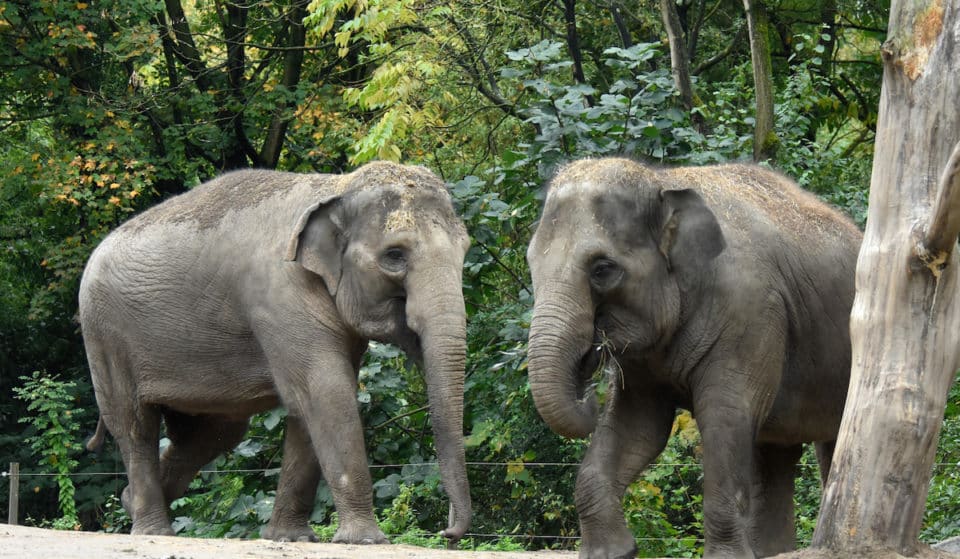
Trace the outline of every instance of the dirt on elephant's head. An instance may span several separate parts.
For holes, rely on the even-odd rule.
[[[377,161],[367,164],[348,174],[342,176],[337,186],[338,193],[344,193],[348,191],[386,186],[397,186],[411,189],[408,199],[412,199],[413,190],[445,191],[446,187],[442,180],[429,170],[420,166],[404,165],[388,162]]]
[[[439,199],[449,206],[449,194],[445,183],[436,175],[424,167],[398,164],[387,162],[372,162],[338,179],[337,191],[344,194],[354,191],[369,191],[375,189],[391,189],[395,194],[386,198],[396,198],[396,203],[389,203],[390,207],[383,219],[383,228],[391,232],[415,230],[423,221],[421,213],[437,218],[432,212],[418,212],[418,207],[423,203],[416,201],[428,198]],[[449,222],[441,225],[448,228],[458,226],[450,205]]]

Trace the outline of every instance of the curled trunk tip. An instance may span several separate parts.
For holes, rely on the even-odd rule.
[[[597,422],[598,405],[594,394],[591,390],[583,399],[572,399],[565,405],[556,405],[556,399],[548,396],[544,399],[552,403],[540,403],[534,391],[534,401],[540,415],[552,430],[563,437],[575,439],[588,437],[594,430]]]

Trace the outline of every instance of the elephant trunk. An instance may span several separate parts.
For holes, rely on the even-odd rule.
[[[594,311],[583,301],[590,302],[589,292],[581,293],[572,285],[552,284],[538,291],[530,328],[528,351],[528,374],[535,405],[540,415],[554,432],[569,438],[582,438],[592,433],[596,425],[597,403],[592,387],[586,386],[594,369],[589,365],[594,362]]]
[[[463,411],[466,339],[465,308],[461,289],[462,279],[459,271],[451,270],[442,274],[444,279],[430,282],[430,288],[418,290],[417,295],[408,291],[407,318],[409,327],[419,335],[427,387],[431,419],[443,486],[451,502],[450,525],[441,534],[454,541],[463,537],[470,525],[472,513],[472,507],[466,470],[463,428]]]

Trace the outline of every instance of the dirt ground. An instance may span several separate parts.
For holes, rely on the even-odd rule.
[[[183,537],[139,536],[85,532],[58,531],[19,526],[0,525],[0,559],[451,559],[461,557],[476,559],[542,559],[558,557],[572,559],[576,557],[575,552],[475,552],[436,550],[404,545],[387,545],[367,546],[309,543],[280,543],[267,540],[201,539]]]
[[[804,549],[804,550],[777,555],[772,559],[909,559],[892,551],[862,551],[854,555],[846,554],[838,554],[823,550]],[[921,546],[916,555],[910,559],[960,559],[960,555],[950,553],[943,551],[932,549],[927,546]]]
[[[267,540],[205,539],[61,531],[0,524],[0,559],[452,559],[457,558],[480,559],[575,559],[577,552],[482,552],[437,550],[405,545],[387,545],[367,546],[311,543],[280,543]],[[773,559],[905,559],[897,554],[884,552],[837,556],[823,551],[804,550],[778,556]],[[960,559],[960,555],[933,550],[923,545],[916,559]]]

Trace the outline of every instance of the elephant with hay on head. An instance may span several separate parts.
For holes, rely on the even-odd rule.
[[[554,431],[569,437],[593,436],[576,481],[575,498],[581,526],[582,558],[633,557],[637,545],[624,520],[620,502],[628,485],[665,448],[677,408],[692,410],[703,442],[705,553],[711,557],[764,557],[794,548],[795,535],[793,507],[794,473],[804,442],[816,442],[822,477],[827,473],[844,406],[851,360],[848,321],[854,297],[854,272],[862,235],[852,222],[781,175],[756,166],[736,164],[696,168],[657,169],[624,158],[575,161],[560,171],[548,188],[541,219],[527,251],[536,299],[529,337],[529,378],[537,410]],[[599,420],[591,380],[601,361],[611,365],[610,390]]]
[[[387,541],[374,519],[370,477],[356,395],[358,370],[369,339],[396,344],[423,365],[443,485],[451,501],[451,524],[443,533],[453,541],[462,537],[471,522],[471,503],[465,465],[462,427],[465,354],[465,311],[462,293],[462,267],[469,240],[442,181],[424,168],[374,162],[346,175],[297,174],[257,170],[231,172],[150,209],[114,230],[94,251],[83,273],[79,296],[81,324],[101,419],[90,446],[98,446],[107,428],[117,442],[130,480],[121,500],[133,521],[133,534],[172,534],[167,506],[183,494],[199,469],[219,454],[233,448],[243,437],[251,415],[282,405],[288,409],[281,471],[272,518],[263,535],[274,540],[316,540],[308,523],[321,473],[331,489],[340,521],[334,542],[379,543]],[[161,455],[157,452],[162,423],[171,442]]]

